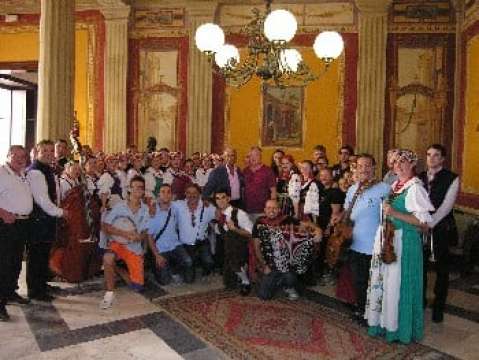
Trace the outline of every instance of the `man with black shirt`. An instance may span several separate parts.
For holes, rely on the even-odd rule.
[[[332,168],[333,176],[334,180],[337,181],[342,177],[345,172],[350,170],[349,159],[350,156],[354,155],[354,151],[352,147],[349,145],[344,145],[340,148],[339,155],[339,163],[335,164]]]
[[[342,209],[346,195],[338,188],[333,187],[334,182],[331,168],[320,169],[319,176],[320,181],[324,188],[322,194],[323,195],[320,199],[318,220],[318,224],[325,234],[325,236],[330,236],[327,230],[329,226],[337,223],[340,219],[342,215]],[[321,279],[320,284],[325,284],[334,281],[332,274],[332,269],[328,269],[327,271],[322,271],[324,268],[324,261],[327,244],[327,238],[324,238],[321,244],[319,256],[317,263],[320,268],[320,273],[323,272]]]
[[[433,246],[434,256],[436,260],[435,269],[437,275],[434,290],[435,298],[433,304],[433,309],[432,320],[435,322],[443,322],[443,313],[448,293],[449,279],[449,246],[457,243],[458,234],[453,212],[453,208],[459,189],[459,179],[458,175],[444,168],[444,164],[446,153],[444,146],[437,144],[432,144],[427,151],[427,171],[421,173],[419,176],[429,194],[430,200],[436,210],[432,215],[433,221],[427,225],[431,232]],[[428,260],[431,253],[431,245],[425,247],[424,260],[424,297],[426,297],[427,281]]]
[[[60,139],[56,141],[55,146],[55,159],[57,166],[58,166],[63,169],[64,168],[66,163],[69,161],[68,156],[69,155],[67,142],[63,139]]]

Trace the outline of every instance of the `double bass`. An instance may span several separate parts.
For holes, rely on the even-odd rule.
[[[80,181],[80,185],[74,187],[67,192],[59,205],[68,212],[57,232],[57,238],[52,248],[49,265],[53,272],[70,282],[81,282],[95,275],[101,268],[101,257],[99,253],[97,244],[100,214],[99,209],[99,204],[89,193],[86,187],[86,182],[82,172]],[[81,145],[78,139],[79,134],[78,125],[76,120],[70,134],[70,139],[74,149],[73,153],[81,158],[85,156],[81,150]]]

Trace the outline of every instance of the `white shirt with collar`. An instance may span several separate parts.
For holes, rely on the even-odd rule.
[[[0,208],[17,215],[28,215],[32,212],[33,206],[33,199],[29,184],[26,177],[25,172],[18,175],[12,170],[8,164],[6,164],[0,167]]]
[[[37,170],[31,170],[27,173],[27,177],[33,197],[37,205],[41,207],[42,210],[51,216],[58,217],[63,217],[63,209],[59,208],[56,204],[52,202],[49,196],[48,191],[48,186],[45,177],[41,171]],[[59,188],[56,174],[55,176],[56,189],[57,195],[57,199],[59,199]]]

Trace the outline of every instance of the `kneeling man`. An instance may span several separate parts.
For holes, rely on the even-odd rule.
[[[264,211],[265,216],[260,217],[255,223],[252,234],[258,266],[263,275],[259,283],[258,296],[265,301],[271,299],[277,291],[283,289],[290,300],[297,300],[299,296],[296,290],[298,284],[297,275],[304,274],[312,264],[315,244],[320,242],[322,234],[320,228],[311,222],[300,222],[293,217],[281,215],[277,200],[267,200]]]
[[[217,207],[217,222],[219,235],[223,239],[222,243],[224,247],[224,266],[223,279],[225,287],[234,287],[239,281],[241,285],[240,291],[242,295],[247,295],[250,290],[250,282],[247,274],[248,254],[248,246],[252,231],[253,225],[248,215],[242,210],[234,207],[230,205],[230,195],[228,190],[224,189],[215,192],[215,200]]]
[[[148,225],[149,243],[150,248],[155,260],[154,277],[162,285],[168,285],[172,280],[172,275],[181,274],[186,282],[193,277],[193,262],[189,254],[179,240],[177,229],[178,227],[177,217],[172,206],[172,200],[173,196],[170,184],[163,184],[159,187],[158,202],[154,218],[151,219]]]
[[[127,282],[130,287],[136,291],[143,291],[144,279],[144,251],[143,242],[147,240],[148,236],[146,232],[146,227],[150,219],[148,207],[142,202],[145,192],[145,181],[141,176],[136,176],[131,179],[129,186],[129,193],[128,200],[117,203],[105,216],[102,222],[102,238],[99,245],[105,249],[103,260],[106,288],[106,292],[104,298],[100,304],[101,309],[106,309],[111,307],[114,300],[115,275],[115,271]],[[125,262],[128,271],[117,267],[115,262],[119,259]]]

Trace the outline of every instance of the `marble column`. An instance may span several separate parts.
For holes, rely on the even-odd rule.
[[[195,151],[206,152],[210,152],[211,148],[212,124],[212,65],[208,60],[207,56],[202,53],[196,48],[194,36],[197,27],[204,23],[213,21],[214,4],[207,4],[199,8],[192,8],[188,9],[189,33],[189,50],[188,73],[188,117],[187,140],[187,154],[190,155]]]
[[[101,9],[105,19],[105,52],[104,75],[104,100],[105,120],[103,132],[103,147],[106,152],[117,152],[126,150],[127,126],[127,108],[126,104],[127,88],[128,44],[128,19],[130,7],[125,5],[121,2],[114,2],[116,6]]]
[[[453,140],[451,150],[451,154],[452,168],[456,170],[459,168],[457,152],[462,150],[457,149],[457,144],[459,140],[456,135],[456,128],[461,120],[460,118],[461,114],[461,107],[462,101],[461,97],[465,95],[461,92],[462,84],[462,76],[463,68],[462,64],[463,58],[462,48],[463,44],[463,39],[462,35],[465,15],[464,1],[460,0],[454,0],[453,3],[456,13],[455,55],[454,88],[454,99],[453,122]]]
[[[39,89],[38,96],[36,135],[36,140],[50,139],[54,141],[61,138],[67,139],[73,123],[74,93],[74,70],[75,48],[75,2],[68,0],[41,0],[40,30],[40,42],[38,80]]]
[[[371,153],[379,163],[376,169],[380,170],[383,157],[385,106],[386,78],[386,51],[388,27],[388,10],[391,0],[356,0],[356,4],[359,10],[359,56],[358,79],[358,106],[356,136],[356,147],[358,151]]]

